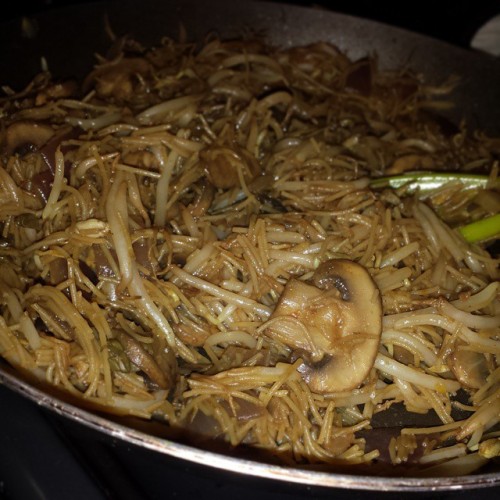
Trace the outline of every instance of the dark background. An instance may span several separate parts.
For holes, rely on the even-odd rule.
[[[285,3],[308,6],[315,6],[383,22],[435,37],[463,47],[468,47],[472,37],[479,27],[496,14],[500,14],[500,0],[459,0],[455,1],[443,0],[426,0],[406,2],[402,1],[396,2],[365,0],[324,0],[312,1],[290,0],[280,3]],[[71,4],[85,3],[85,0],[3,0],[0,15],[0,19],[7,19],[44,11]]]
[[[301,498],[327,498],[362,500],[378,498],[390,499],[403,498],[403,494],[324,489],[251,478],[181,461],[107,438],[93,431],[57,417],[0,386],[0,498],[15,500],[36,499],[153,499],[157,498],[263,500],[269,499],[290,500]],[[483,23],[500,12],[500,1],[454,1],[386,2],[361,0],[308,2],[292,0],[286,3],[315,6],[383,22],[428,35],[462,47],[468,47],[474,34]],[[29,16],[66,5],[85,2],[72,0],[20,0],[16,2],[3,0],[1,7],[0,22],[23,16]],[[485,490],[404,494],[404,498],[460,499],[499,498],[500,488]]]

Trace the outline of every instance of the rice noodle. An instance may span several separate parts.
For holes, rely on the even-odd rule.
[[[57,98],[46,75],[22,92],[1,99],[0,190],[0,355],[21,373],[57,387],[92,410],[161,421],[170,426],[267,451],[288,464],[324,464],[331,468],[376,463],[389,454],[395,466],[405,462],[433,474],[475,470],[496,450],[500,410],[500,313],[498,260],[479,245],[469,245],[455,228],[493,214],[497,193],[498,143],[464,125],[450,133],[432,113],[449,105],[440,100],[451,86],[428,86],[407,71],[379,72],[375,60],[351,61],[328,43],[277,50],[260,40],[223,42],[212,36],[202,47],[166,39],[152,50],[126,39],[116,60],[102,57],[79,91],[69,97]],[[421,168],[488,173],[491,184],[462,193],[453,181],[423,200],[403,188],[373,190],[371,180],[403,168]],[[442,426],[403,427],[386,450],[370,448],[375,419],[390,421],[399,404],[413,421],[412,412],[437,417]],[[365,274],[367,286],[354,294],[358,278],[320,275],[340,261]],[[347,386],[323,387],[313,384],[314,377],[342,380],[362,367],[362,378]],[[45,130],[33,145],[15,130]],[[368,340],[374,349],[370,358],[358,360]],[[343,364],[345,377],[335,373]]]

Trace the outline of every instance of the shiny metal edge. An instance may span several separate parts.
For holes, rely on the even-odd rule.
[[[275,465],[225,455],[200,449],[154,436],[106,419],[86,410],[84,410],[46,393],[0,367],[0,383],[41,406],[67,418],[122,441],[160,453],[199,464],[231,472],[262,478],[322,487],[365,490],[374,490],[387,492],[396,491],[452,491],[500,486],[500,473],[490,473],[453,477],[432,477],[426,478],[404,477],[391,477],[343,474],[332,472],[322,472],[306,470],[300,468]]]
[[[311,38],[328,40],[338,45],[342,49],[350,48],[350,56],[361,56],[360,47],[366,48],[366,40],[376,32],[384,32],[387,46],[378,47],[379,39],[374,36],[371,40],[371,50],[378,52],[381,47],[389,51],[389,66],[402,59],[412,63],[425,74],[437,73],[441,75],[459,70],[461,66],[474,69],[475,81],[483,81],[494,72],[493,82],[500,81],[500,72],[497,62],[482,55],[466,51],[429,38],[375,22],[327,11],[320,12],[307,8],[274,4],[270,2],[244,2],[237,0],[229,4],[221,0],[214,0],[205,4],[190,0],[178,0],[178,7],[173,11],[193,12],[195,5],[201,25],[205,26],[204,15],[217,18],[217,9],[224,5],[224,12],[231,10],[233,17],[237,11],[242,19],[266,27],[275,22],[276,16],[281,20],[275,35],[277,44],[303,43],[312,42]],[[385,491],[453,491],[500,486],[500,472],[464,476],[427,478],[367,476],[315,471],[268,464],[211,452],[151,435],[109,420],[46,393],[3,368],[0,361],[0,383],[50,411],[112,437],[166,455],[223,470],[257,477],[321,487]],[[98,4],[67,7],[64,12],[80,15],[92,13],[96,21],[105,10]],[[155,8],[150,15],[159,18],[169,2],[162,0],[142,0]],[[116,11],[110,8],[109,13],[127,11],[129,15],[136,0],[115,0]],[[351,34],[337,39],[332,35],[344,25],[348,25],[352,30]],[[412,49],[408,54],[404,45],[400,43],[398,34],[411,41]],[[465,88],[464,95],[473,95],[477,88]],[[249,4],[260,5],[259,14],[249,8]],[[498,129],[497,115],[493,114],[490,122]],[[313,18],[318,22],[312,31],[308,22]],[[471,105],[472,112],[476,112],[478,104],[474,101]],[[6,48],[11,52],[9,44],[0,44],[0,49]],[[47,21],[51,19],[52,12],[43,17]],[[435,52],[438,57],[428,57]],[[494,102],[493,97],[484,100]],[[85,26],[94,26],[89,21]],[[496,93],[499,87],[493,84]],[[28,53],[34,51],[30,45]],[[0,50],[0,56],[6,55]],[[354,40],[354,47],[349,44]]]

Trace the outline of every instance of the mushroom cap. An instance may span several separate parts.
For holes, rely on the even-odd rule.
[[[33,121],[21,120],[10,124],[5,131],[4,144],[4,149],[6,154],[10,155],[14,153],[23,146],[31,146],[37,149],[44,145],[55,133],[50,125]]]
[[[245,150],[234,147],[230,149],[225,147],[214,146],[205,149],[200,152],[200,159],[209,182],[218,189],[228,189],[239,186],[241,182],[239,176],[242,175],[246,182],[251,182],[256,176],[260,174],[260,169],[258,164]],[[239,175],[238,170],[241,171]]]
[[[462,350],[459,345],[450,356],[448,362],[452,371],[459,382],[466,387],[474,389],[479,389],[487,382],[487,378],[489,374],[486,358],[483,353],[466,350]]]
[[[373,365],[379,346],[382,329],[382,309],[381,294],[366,268],[352,261],[340,259],[334,259],[321,264],[313,275],[312,285],[296,280],[289,280],[271,318],[269,334],[289,346],[298,350],[304,362],[299,366],[299,371],[312,390],[319,393],[343,392],[359,387],[368,375]]]
[[[175,374],[177,366],[174,354],[166,348],[166,342],[162,342],[163,339],[154,338],[153,342],[157,344],[156,347],[161,347],[161,349],[156,349],[156,356],[149,354],[140,343],[127,333],[121,330],[114,330],[114,333],[122,347],[126,355],[133,364],[149,377],[150,380],[162,389],[171,389],[175,382]]]

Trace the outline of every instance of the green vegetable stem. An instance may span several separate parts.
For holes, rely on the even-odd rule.
[[[493,188],[494,189],[500,189],[500,178],[492,182],[489,176],[478,174],[443,172],[420,172],[409,172],[401,175],[389,176],[373,179],[370,183],[371,189],[381,189],[386,188],[397,189],[404,188],[406,194],[410,195],[417,194],[419,198],[424,199],[448,183],[462,183],[464,190]],[[500,236],[500,214],[496,214],[460,227],[457,229],[469,243],[475,243],[491,240]]]
[[[466,225],[459,228],[460,232],[469,243],[473,243],[490,240],[500,236],[500,213],[495,215],[491,216]]]

